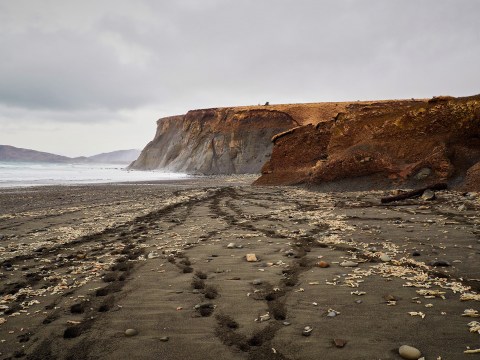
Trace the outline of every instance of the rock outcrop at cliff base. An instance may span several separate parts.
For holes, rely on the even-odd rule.
[[[351,180],[348,186],[355,186],[355,182],[367,188],[382,188],[401,185],[417,186],[437,182],[448,182],[452,185],[467,190],[480,190],[480,95],[462,98],[436,97],[429,100],[408,100],[371,103],[352,103],[336,114],[334,118],[324,119],[316,124],[306,124],[273,139],[274,145],[271,157],[262,168],[262,176],[254,183],[259,185],[316,184],[334,184]]]

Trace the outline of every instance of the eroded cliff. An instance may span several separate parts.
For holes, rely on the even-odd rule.
[[[307,123],[315,123],[325,118],[330,118],[344,109],[347,103],[324,103],[322,104],[304,104],[238,107],[207,109],[190,111],[185,115],[163,118],[157,121],[157,131],[154,139],[146,146],[137,160],[131,164],[129,168],[143,170],[161,169],[166,171],[208,174],[226,174],[259,173],[262,167],[270,157],[273,145],[270,139],[276,134]]]
[[[326,118],[315,125],[306,124],[273,139],[274,145],[272,155],[262,169],[262,175],[255,183],[262,185],[295,184],[302,183],[319,184],[338,183],[352,179],[348,186],[363,184],[364,188],[376,188],[402,184],[415,185],[443,181],[467,190],[480,190],[480,95],[462,98],[440,97],[427,100],[388,101],[375,103],[350,103],[333,118]]]

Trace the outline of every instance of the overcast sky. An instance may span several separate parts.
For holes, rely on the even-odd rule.
[[[480,1],[475,0],[112,0],[0,0],[0,143],[72,156],[88,155],[121,149],[142,148],[154,137],[157,118],[182,113],[197,108],[265,103],[285,103],[423,97],[438,95],[464,96],[480,93]]]

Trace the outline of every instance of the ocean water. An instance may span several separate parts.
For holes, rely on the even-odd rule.
[[[124,166],[116,164],[112,165],[106,164],[69,164],[47,163],[2,162],[0,162],[0,188],[54,185],[67,185],[84,184],[107,183],[129,182],[144,181],[167,180],[185,179],[189,175],[178,173],[167,173],[159,171],[136,171],[126,170]]]

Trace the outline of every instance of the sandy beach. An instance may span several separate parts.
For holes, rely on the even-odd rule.
[[[439,191],[433,201],[418,198],[384,204],[379,200],[395,191],[343,192],[324,192],[314,188],[250,186],[254,176],[192,179],[175,182],[11,189],[0,190],[0,359],[56,359],[400,359],[398,348],[405,344],[417,348],[426,359],[472,359],[480,356],[463,352],[480,348],[480,267],[480,194]]]

